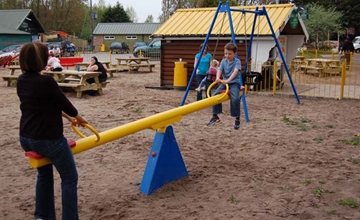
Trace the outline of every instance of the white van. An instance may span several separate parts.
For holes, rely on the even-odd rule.
[[[358,36],[354,38],[353,43],[355,50],[356,53],[360,53],[360,36]]]

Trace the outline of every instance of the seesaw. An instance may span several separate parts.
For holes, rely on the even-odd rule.
[[[173,109],[151,116],[114,128],[98,133],[94,128],[87,124],[85,126],[95,134],[87,137],[83,135],[76,127],[72,127],[82,138],[76,141],[69,142],[73,154],[77,154],[115,140],[140,131],[146,129],[152,129],[157,131],[149,154],[147,163],[140,187],[140,191],[147,195],[149,195],[156,190],[165,184],[188,176],[188,173],[175,137],[172,126],[170,125],[181,120],[183,116],[197,111],[223,102],[229,100],[229,88],[226,83],[226,91],[223,93],[208,98]],[[29,159],[30,166],[34,168],[38,168],[51,163],[49,159],[34,152],[26,152],[25,154]],[[212,87],[216,83],[212,83],[208,89],[208,94]]]

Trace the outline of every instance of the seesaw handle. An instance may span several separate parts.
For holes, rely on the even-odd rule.
[[[210,97],[210,92],[212,87],[218,83],[215,81],[213,83],[212,82],[208,88],[207,93],[207,97]],[[226,88],[225,94],[224,92],[223,95],[218,99],[220,100],[224,98],[227,94],[229,90],[229,85],[227,84],[225,84]],[[220,82],[222,83],[223,81],[221,80]]]
[[[85,128],[86,127],[87,128],[94,133],[97,138],[96,142],[98,142],[100,140],[100,136],[99,134],[91,125],[87,124],[83,124]],[[85,138],[86,136],[81,132],[80,131],[77,127],[72,124],[71,125],[71,126],[75,133],[77,133],[81,138]]]

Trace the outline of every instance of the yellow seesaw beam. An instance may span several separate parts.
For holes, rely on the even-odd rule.
[[[72,153],[75,154],[94,148],[98,146],[115,140],[140,131],[146,129],[156,129],[160,132],[165,132],[166,127],[172,124],[181,120],[183,115],[186,115],[200,110],[223,102],[229,100],[229,95],[226,91],[226,93],[221,94],[179,107],[154,115],[129,123],[122,125],[118,127],[107,130],[103,132],[99,133],[100,138],[98,141],[96,136],[92,135],[78,140],[76,142],[76,146],[72,148]],[[30,166],[34,168],[38,168],[51,163],[48,158],[43,157],[39,159],[29,158]]]

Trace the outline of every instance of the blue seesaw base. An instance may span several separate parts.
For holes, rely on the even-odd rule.
[[[177,180],[184,177],[188,177],[188,173],[179,148],[175,138],[172,126],[167,126],[165,133],[156,132],[152,147],[150,151],[146,167],[144,173],[142,181],[140,187],[140,191],[146,195],[149,195],[167,183]]]

